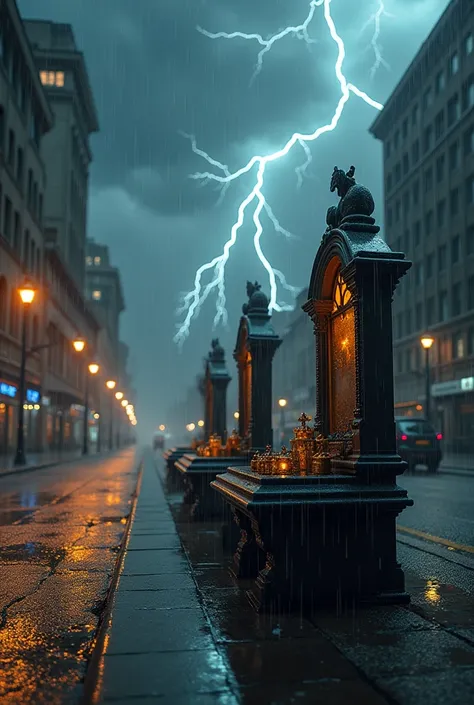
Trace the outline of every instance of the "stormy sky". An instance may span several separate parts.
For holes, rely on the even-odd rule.
[[[92,138],[93,155],[89,210],[89,236],[111,246],[112,259],[122,272],[127,309],[122,320],[122,337],[131,347],[131,367],[137,387],[139,420],[147,433],[159,423],[166,423],[166,409],[193,381],[211,341],[215,302],[211,296],[194,323],[181,354],[173,340],[179,318],[175,314],[181,294],[192,288],[196,267],[220,254],[237,215],[237,208],[254,184],[251,174],[234,183],[219,206],[215,184],[200,185],[187,175],[208,168],[179,131],[194,134],[199,147],[234,170],[243,166],[254,153],[265,154],[280,148],[295,131],[310,132],[331,120],[340,93],[333,69],[337,51],[319,7],[309,28],[311,44],[290,36],[275,45],[265,58],[262,73],[249,85],[260,46],[256,42],[212,40],[197,32],[197,24],[211,32],[239,30],[268,37],[288,25],[299,25],[308,14],[309,0],[41,0],[19,0],[22,16],[71,23],[78,43],[84,53],[99,114],[101,132]],[[381,147],[367,132],[377,112],[353,96],[346,106],[336,131],[321,137],[311,147],[313,161],[301,189],[296,188],[295,168],[306,160],[303,150],[295,148],[288,156],[268,168],[263,192],[283,226],[296,236],[290,242],[263,219],[262,247],[274,266],[284,271],[291,285],[307,286],[313,259],[324,227],[326,208],[334,202],[328,186],[334,164],[346,168],[355,163],[357,179],[373,190],[379,222],[383,214]],[[361,32],[380,0],[332,0],[331,12],[338,31],[346,45],[345,76],[377,101],[385,101],[447,4],[447,0],[384,0],[387,16],[382,17],[379,44],[389,68],[381,66],[372,78],[374,22]],[[217,332],[228,353],[230,370],[235,372],[231,358],[247,279],[258,279],[268,294],[267,275],[252,249],[254,229],[250,211],[227,266],[228,327]],[[235,396],[235,373],[230,396]]]

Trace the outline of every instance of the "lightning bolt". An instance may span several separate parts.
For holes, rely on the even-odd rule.
[[[255,155],[241,168],[233,172],[223,163],[214,159],[197,147],[194,137],[190,137],[192,150],[216,170],[195,173],[189,177],[203,184],[214,182],[223,189],[250,172],[255,171],[255,179],[253,187],[239,205],[236,219],[222,253],[209,262],[204,264],[196,271],[193,290],[184,296],[180,312],[186,314],[173,339],[181,346],[189,334],[189,329],[193,317],[198,315],[203,304],[213,290],[217,290],[216,310],[214,325],[227,322],[224,272],[231,250],[236,242],[238,233],[244,222],[247,209],[252,206],[252,219],[255,226],[254,248],[263,266],[267,272],[270,286],[270,296],[269,309],[277,311],[291,310],[291,306],[278,303],[277,278],[287,291],[296,289],[287,284],[282,273],[272,268],[262,250],[260,241],[263,230],[261,215],[265,211],[277,231],[284,232],[268,205],[263,194],[265,174],[268,166],[284,157],[297,145],[304,149],[307,159],[297,172],[300,181],[312,158],[309,145],[325,134],[335,130],[351,94],[356,96],[375,109],[380,110],[384,107],[346,79],[342,69],[345,56],[345,45],[337,31],[331,12],[331,0],[311,0],[307,17],[301,25],[287,28],[265,40],[258,34],[245,34],[241,32],[212,34],[201,29],[202,33],[213,39],[221,38],[230,39],[239,38],[256,41],[264,47],[258,54],[256,72],[261,70],[263,58],[277,41],[290,34],[296,35],[306,39],[308,27],[313,18],[316,7],[323,6],[324,18],[331,37],[337,48],[337,57],[334,68],[340,91],[340,96],[330,121],[308,134],[294,132],[281,149],[266,155]],[[209,270],[213,270],[213,278],[203,289],[202,276]]]
[[[362,28],[360,34],[363,34],[368,27],[373,25],[374,31],[368,48],[373,50],[374,56],[374,62],[370,70],[370,76],[372,80],[380,66],[384,66],[388,70],[392,69],[390,66],[385,60],[382,55],[382,48],[378,42],[381,30],[381,17],[393,18],[394,16],[386,11],[384,0],[379,0],[378,8],[369,18]]]

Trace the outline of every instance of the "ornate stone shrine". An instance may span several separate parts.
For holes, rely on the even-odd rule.
[[[215,403],[215,379],[217,383],[226,378],[222,367],[216,377],[206,375],[210,385],[206,389],[206,419],[211,430],[206,442],[197,448],[197,457],[184,455],[174,465],[184,476],[187,489],[184,501],[193,503],[192,516],[196,519],[223,517],[225,513],[225,506],[220,496],[215,493],[210,486],[216,475],[225,471],[229,465],[248,465],[251,456],[258,448],[262,449],[272,441],[272,362],[274,354],[281,341],[271,325],[271,317],[268,311],[269,302],[258,283],[247,282],[248,301],[243,305],[243,314],[240,321],[234,355],[238,367],[239,433],[235,429],[225,442],[223,429],[216,423],[217,413]],[[220,423],[225,425],[225,415]],[[221,405],[219,414],[226,407]],[[214,361],[213,369],[217,368]]]
[[[248,596],[257,609],[289,610],[330,601],[333,605],[347,599],[375,603],[407,602],[403,572],[396,557],[396,516],[412,502],[396,483],[396,477],[404,472],[406,465],[396,452],[394,413],[392,347],[392,297],[398,282],[411,266],[402,253],[392,252],[381,236],[373,218],[374,204],[370,191],[355,181],[353,166],[347,173],[335,168],[331,179],[330,192],[337,191],[341,201],[327,211],[327,227],[315,258],[305,310],[313,320],[316,343],[317,406],[313,426],[310,417],[303,413],[289,450],[273,453],[270,447],[252,458],[250,467],[230,468],[226,474],[217,476],[212,486],[229,504],[242,532],[231,569],[238,578],[256,578]]]

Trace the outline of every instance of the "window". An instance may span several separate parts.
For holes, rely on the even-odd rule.
[[[445,126],[444,109],[436,115],[435,120],[435,137],[438,141],[443,135],[445,130]]]
[[[422,316],[422,311],[423,311],[421,303],[417,303],[415,309],[415,324],[416,330],[420,330],[421,329],[423,325]]]
[[[448,298],[447,291],[440,291],[438,298],[438,320],[441,322],[446,321],[448,317]]]
[[[426,322],[427,326],[429,326],[433,325],[434,321],[434,298],[432,295],[427,301],[426,318]]]
[[[430,210],[426,213],[425,218],[425,234],[428,236],[432,234],[433,228],[433,212],[434,211]]]
[[[447,261],[446,263],[447,257],[447,249],[446,245],[442,245],[438,247],[438,272],[444,271],[446,269]]]
[[[15,154],[15,136],[14,132],[10,128],[8,135],[8,139],[7,162],[11,168],[14,168]]]
[[[92,292],[92,296],[93,300],[98,301],[100,301],[102,297],[102,292],[99,290],[95,290]]]
[[[94,259],[94,265],[96,266],[100,266],[101,264],[101,257],[99,256],[95,256]]]
[[[463,110],[467,110],[474,105],[474,77],[472,74],[463,85],[462,95],[463,99]]]
[[[424,131],[423,142],[423,151],[425,155],[432,147],[433,141],[433,129],[431,125],[427,126]]]
[[[459,145],[457,141],[450,146],[449,155],[450,169],[453,170],[459,167]]]
[[[464,356],[464,340],[463,336],[461,332],[457,332],[452,335],[452,359],[462,359]]]
[[[451,216],[455,216],[458,214],[459,210],[459,192],[458,188],[455,188],[451,190],[450,195],[450,212]]]
[[[19,254],[21,254],[21,228],[20,215],[18,211],[15,211],[14,214],[13,238],[13,247],[15,251]]]
[[[395,166],[395,184],[398,184],[401,178],[401,166],[399,161]]]
[[[414,242],[414,246],[416,247],[420,244],[421,234],[421,225],[419,220],[414,223],[414,236],[413,238]]]
[[[402,136],[405,140],[408,134],[408,120],[409,119],[405,118],[402,124]]]
[[[28,229],[26,229],[24,234],[23,247],[23,251],[22,255],[23,263],[27,271],[30,271],[29,261],[30,251],[30,233]]]
[[[445,159],[445,155],[443,154],[437,158],[436,163],[436,175],[437,183],[439,183],[443,180],[444,176]]]
[[[40,71],[40,77],[41,83],[46,86],[64,87],[64,72],[58,71],[57,72],[51,71]]]
[[[405,175],[408,173],[409,169],[409,158],[408,153],[405,153],[403,156],[403,174]]]
[[[12,203],[9,198],[5,195],[4,204],[4,221],[3,232],[4,236],[7,240],[11,240],[12,216]]]
[[[453,285],[452,290],[452,315],[457,316],[461,314],[462,310],[461,285],[460,281]]]
[[[450,60],[450,72],[452,76],[453,76],[457,74],[459,70],[459,57],[457,52],[454,52]]]
[[[433,265],[434,257],[433,253],[431,253],[427,255],[426,260],[426,279],[430,278],[433,274]]]
[[[418,122],[418,114],[419,112],[418,105],[416,105],[413,107],[412,114],[412,126],[416,126]]]
[[[466,204],[470,205],[474,203],[474,174],[472,174],[466,179],[465,186]]]
[[[468,309],[470,310],[474,309],[474,276],[470,276],[468,279]]]
[[[455,235],[457,236],[454,236],[451,242],[451,263],[454,264],[458,263],[460,258],[460,239],[459,235]]]
[[[473,37],[471,33],[466,36],[464,46],[465,44],[465,51],[466,55],[470,55],[473,51],[474,45]]]
[[[466,245],[465,249],[468,256],[474,254],[474,226],[472,225],[467,228],[465,241]]]
[[[431,190],[433,186],[433,175],[432,168],[430,167],[425,171],[424,176],[424,187],[425,193]]]
[[[410,193],[411,192],[407,191],[403,194],[403,209],[405,218],[407,217],[410,211]]]
[[[21,188],[22,187],[23,177],[23,149],[19,146],[17,150],[16,174],[16,178]]]
[[[410,308],[406,312],[405,317],[405,321],[406,335],[410,335],[412,332],[412,313]]]
[[[425,92],[423,96],[423,104],[425,109],[429,108],[432,105],[433,101],[433,92],[431,87],[429,87],[429,88],[425,90]]]
[[[415,264],[415,284],[416,286],[420,286],[423,282],[423,263],[417,263],[419,264]]]
[[[418,162],[419,158],[419,141],[420,140],[416,139],[413,144],[412,147],[412,163],[414,164]]]
[[[460,106],[458,94],[455,94],[448,102],[447,110],[448,112],[448,127],[452,126],[456,122],[459,120],[461,111]]]
[[[437,94],[438,94],[444,90],[446,84],[444,71],[440,70],[436,76],[435,83],[435,89]]]
[[[468,156],[474,152],[474,126],[470,125],[472,126],[464,133],[463,143],[464,141],[464,156]]]
[[[444,198],[437,203],[437,209],[436,207],[437,215],[437,223],[438,227],[443,227],[445,222],[445,220],[446,202]]]

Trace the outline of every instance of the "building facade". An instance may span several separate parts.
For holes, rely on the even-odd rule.
[[[92,156],[89,141],[90,135],[99,130],[97,113],[83,55],[78,49],[71,25],[37,20],[25,20],[24,25],[33,50],[39,75],[55,118],[53,129],[49,132],[42,145],[42,155],[47,168],[48,179],[44,203],[45,240],[56,247],[66,267],[73,277],[81,291],[84,286],[84,272],[89,171]]]
[[[468,0],[452,0],[397,86],[371,128],[372,134],[383,143],[385,190],[385,230],[387,242],[393,250],[405,252],[414,265],[397,290],[394,302],[394,356],[396,409],[398,414],[423,414],[425,409],[425,370],[420,338],[425,333],[433,335],[434,343],[430,353],[432,408],[432,420],[444,435],[446,446],[451,450],[474,451],[474,117],[474,4]]]
[[[40,153],[46,135],[53,125],[53,116],[40,81],[31,49],[14,0],[5,0],[0,6],[0,454],[12,451],[16,444],[15,431],[17,423],[22,324],[23,313],[18,288],[27,274],[38,290],[27,319],[27,348],[38,345],[44,328],[45,294],[42,287],[43,265],[43,225],[46,176]],[[45,355],[40,352],[28,355],[26,373],[26,396],[27,408],[25,422],[27,447],[37,449],[41,443],[40,404],[42,392],[42,366]]]

